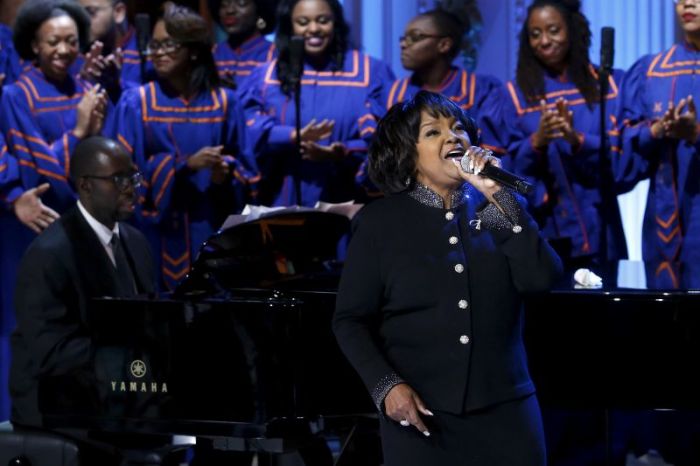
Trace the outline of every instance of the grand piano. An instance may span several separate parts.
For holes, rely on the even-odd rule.
[[[603,286],[599,288],[575,287],[572,272],[567,274],[551,292],[527,297],[524,333],[531,373],[543,405],[571,408],[628,409],[700,409],[700,373],[697,369],[700,358],[700,264],[675,264],[677,283],[667,283],[657,280],[658,264],[629,261],[620,261],[594,270],[603,277]]]
[[[183,285],[172,295],[125,300],[102,299],[89,317],[95,352],[93,374],[43,381],[40,390],[41,404],[48,425],[133,432],[183,434],[218,440],[220,448],[282,451],[319,430],[332,429],[335,421],[371,419],[375,411],[364,387],[339,350],[330,327],[341,264],[337,259],[347,241],[351,221],[344,215],[312,211],[286,212],[261,217],[223,230],[206,243]],[[700,408],[700,338],[700,272],[684,265],[682,289],[655,286],[653,270],[641,264],[623,263],[595,270],[604,277],[604,287],[597,289],[574,289],[569,273],[553,291],[527,297],[524,333],[532,372],[542,405],[594,409],[631,408]],[[62,394],[68,392],[82,394],[67,401]]]
[[[293,448],[319,429],[328,429],[374,416],[375,410],[367,391],[341,353],[330,328],[341,264],[336,258],[347,241],[351,220],[342,214],[303,210],[272,214],[222,230],[204,245],[189,275],[172,295],[134,299],[100,299],[88,317],[95,353],[92,374],[80,373],[43,380],[40,386],[40,402],[47,426],[105,431],[178,434],[218,440],[221,449],[244,450],[249,448],[280,452]]]

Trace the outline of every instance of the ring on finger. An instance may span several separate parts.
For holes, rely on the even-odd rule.
[[[404,419],[399,422],[400,425],[406,427],[410,425],[410,422],[406,419]]]

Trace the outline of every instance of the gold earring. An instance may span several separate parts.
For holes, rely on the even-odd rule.
[[[265,20],[261,17],[259,17],[256,22],[256,27],[260,30],[262,30],[266,28],[267,24]]]

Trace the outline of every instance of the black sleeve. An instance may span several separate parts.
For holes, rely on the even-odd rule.
[[[77,368],[84,367],[90,362],[90,341],[81,319],[77,289],[65,266],[52,252],[40,247],[30,247],[20,263],[15,298],[16,317],[18,328],[39,370],[38,376],[50,376],[64,374]]]
[[[534,292],[548,290],[562,273],[563,269],[561,261],[557,254],[541,236],[537,225],[527,212],[524,199],[508,189],[502,189],[493,196],[502,211],[493,204],[489,203],[477,213],[481,223],[481,227],[490,231],[501,250],[507,256],[516,289],[521,292]]]
[[[375,239],[371,233],[371,226],[365,217],[353,224],[354,233],[350,244],[339,287],[333,324],[335,335],[342,350],[362,379],[379,410],[384,398],[391,388],[402,381],[385,358],[378,343],[377,332],[380,322],[380,314],[384,289],[380,269],[380,260]]]

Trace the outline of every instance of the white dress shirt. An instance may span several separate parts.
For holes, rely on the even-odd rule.
[[[119,235],[119,224],[115,223],[114,229],[110,229],[92,216],[83,206],[79,200],[77,204],[81,213],[97,236],[100,242],[103,246],[112,263],[116,268],[116,264],[111,244],[112,236],[116,234],[118,239]]]

